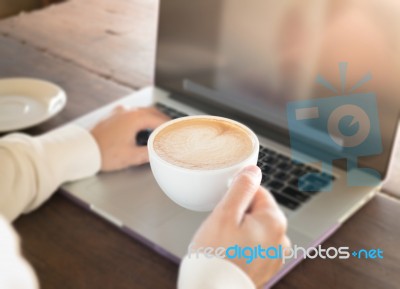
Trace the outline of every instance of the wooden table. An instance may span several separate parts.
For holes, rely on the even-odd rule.
[[[19,76],[31,76],[44,78],[56,82],[66,89],[69,99],[66,109],[58,116],[44,124],[26,131],[32,134],[37,134],[59,125],[152,82],[152,74],[156,0],[85,0],[72,0],[41,11],[27,14],[0,22],[0,77]],[[33,265],[39,277],[42,288],[175,288],[177,266],[97,217],[75,205],[60,194],[56,194],[39,210],[17,220],[15,226],[21,236],[24,254]],[[326,247],[347,245],[353,248],[372,248],[379,247],[384,249],[384,259],[371,261],[354,259],[329,261],[320,259],[304,261],[277,284],[274,288],[352,288],[399,288],[400,255],[397,245],[400,238],[400,228],[397,223],[400,218],[400,203],[395,199],[379,194],[322,245]]]

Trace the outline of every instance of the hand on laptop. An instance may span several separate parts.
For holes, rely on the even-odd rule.
[[[131,166],[144,164],[148,162],[148,154],[146,146],[137,146],[135,140],[136,134],[140,131],[146,129],[153,129],[170,119],[155,108],[142,108],[131,110],[127,110],[122,107],[117,107],[114,112],[113,115],[97,124],[91,132],[97,143],[101,153],[102,162],[101,171],[110,171],[122,169]]]
[[[193,238],[193,243],[196,248],[209,246],[215,248],[222,246],[226,248],[230,246],[237,245],[243,247],[248,246],[253,247],[259,245],[264,247],[281,245],[284,247],[290,247],[290,242],[286,234],[287,221],[284,215],[271,195],[264,189],[260,187],[261,175],[260,168],[251,166],[244,169],[234,180],[231,187],[225,196],[202,225]],[[269,280],[280,268],[282,263],[282,259],[254,259],[250,264],[246,264],[246,259],[229,259],[233,262],[249,275],[257,287],[261,286]]]

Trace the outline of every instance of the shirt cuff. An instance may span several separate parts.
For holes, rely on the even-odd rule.
[[[181,263],[178,280],[178,289],[202,289],[206,288],[211,289],[223,289],[227,288],[232,289],[254,289],[256,288],[249,276],[236,265],[228,260],[216,258],[216,257],[209,258],[201,254],[202,255],[190,256],[185,256]]]
[[[46,154],[46,159],[50,160],[50,166],[53,167],[59,179],[59,183],[61,184],[68,181],[72,181],[87,177],[94,175],[100,170],[101,164],[101,155],[97,143],[89,131],[77,125],[71,124],[51,131],[37,138]]]

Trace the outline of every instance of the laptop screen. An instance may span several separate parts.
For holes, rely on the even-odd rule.
[[[329,159],[350,159],[362,166],[374,168],[385,175],[397,125],[400,88],[395,75],[400,75],[400,18],[394,11],[399,11],[381,1],[361,1],[352,3],[344,1],[275,1],[255,0],[251,1],[231,0],[160,0],[160,7],[156,64],[156,85],[184,98],[188,102],[205,103],[213,107],[231,111],[239,117],[255,120],[263,128],[266,135],[273,130],[271,136],[297,150],[304,150],[308,153],[319,152],[315,157]],[[349,163],[339,161],[337,165],[344,166]]]

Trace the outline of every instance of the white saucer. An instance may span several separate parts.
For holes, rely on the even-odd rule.
[[[34,126],[47,120],[54,116],[62,110],[66,103],[66,95],[63,89],[56,85],[50,82],[38,79],[26,78],[6,78],[0,80],[0,132],[5,132],[18,130]]]

